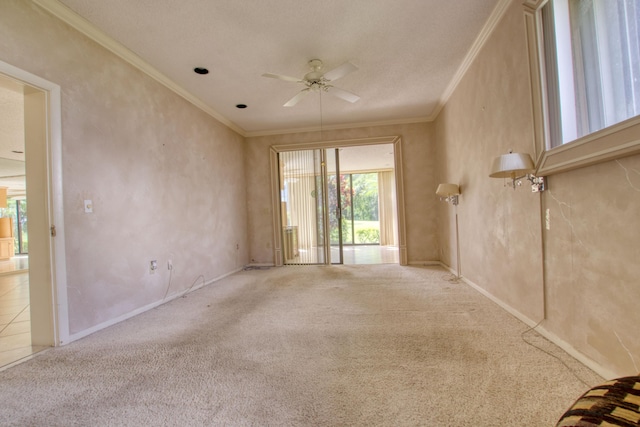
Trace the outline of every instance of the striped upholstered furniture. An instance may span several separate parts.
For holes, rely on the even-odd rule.
[[[612,380],[592,388],[579,398],[557,423],[556,427],[617,427],[621,426],[625,427],[640,426],[640,375]]]

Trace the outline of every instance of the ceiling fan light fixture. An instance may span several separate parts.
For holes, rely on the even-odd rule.
[[[273,78],[289,82],[302,84],[307,87],[302,90],[291,99],[284,104],[285,107],[291,107],[295,105],[307,94],[311,91],[317,93],[321,91],[351,103],[357,102],[360,98],[359,96],[347,91],[328,84],[330,82],[338,79],[358,69],[356,66],[349,62],[347,62],[325,73],[322,71],[323,65],[322,61],[318,59],[311,59],[308,64],[312,71],[306,74],[302,79],[269,73],[262,74],[263,77]]]

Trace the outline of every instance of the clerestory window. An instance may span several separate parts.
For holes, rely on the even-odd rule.
[[[551,147],[572,141],[640,114],[640,2],[636,0],[554,0],[547,3],[542,9],[548,97],[550,110],[549,119],[553,132],[550,136]]]
[[[533,77],[541,80],[531,88],[540,92],[537,106],[542,112],[538,123],[540,129],[544,128],[544,137],[537,135],[538,139],[545,139],[539,149],[549,151],[575,141],[585,142],[598,141],[599,137],[608,138],[606,146],[586,149],[582,147],[576,151],[576,155],[584,165],[589,164],[585,156],[596,154],[605,161],[607,157],[631,154],[629,148],[636,136],[625,135],[618,145],[625,145],[625,151],[620,152],[608,135],[624,126],[640,126],[640,0],[526,0],[525,6],[534,10],[528,30],[531,46],[536,46],[531,56]],[[562,158],[563,165],[559,168],[571,169],[571,156],[565,153]],[[603,149],[609,150],[609,154],[603,155]]]

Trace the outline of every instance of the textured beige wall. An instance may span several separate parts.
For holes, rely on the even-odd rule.
[[[408,261],[412,263],[438,260],[435,211],[437,200],[434,193],[437,186],[434,173],[434,144],[432,136],[432,125],[428,123],[357,128],[340,130],[323,131],[321,140],[318,132],[299,133],[247,138],[247,152],[246,159],[249,227],[250,243],[250,260],[256,263],[274,263],[272,215],[270,181],[269,146],[324,141],[355,139],[383,136],[400,136],[402,140],[403,167],[405,199]]]
[[[437,174],[440,180],[460,183],[462,187],[459,210],[462,276],[536,323],[547,316],[541,326],[587,358],[602,372],[630,374],[639,372],[640,357],[639,310],[640,244],[640,158],[632,157],[548,177],[549,190],[541,194],[531,193],[525,180],[521,189],[504,188],[502,180],[488,178],[492,158],[510,150],[533,154],[532,112],[522,2],[514,1],[436,121],[435,126],[438,165]],[[455,264],[455,242],[453,232],[453,209],[442,205],[438,210],[438,221],[442,225],[439,237],[445,262]],[[550,211],[550,230],[543,221],[547,207]]]
[[[524,188],[513,189],[505,186],[503,180],[488,178],[493,158],[508,151],[533,153],[533,143],[526,49],[522,12],[515,2],[477,58],[436,120],[436,138],[438,142],[439,175],[442,180],[460,184],[462,193],[458,209],[462,275],[537,322],[543,315],[542,265],[539,196]],[[452,228],[444,226],[440,238],[444,251],[443,259],[448,262],[455,249]],[[439,209],[443,223],[450,224],[453,211],[445,206]]]
[[[163,299],[171,280],[169,295],[236,270],[246,263],[248,254],[244,162],[244,139],[139,71],[30,3],[22,0],[3,0],[0,4],[0,59],[61,86],[62,98],[62,140],[66,253],[70,334],[76,334]],[[83,199],[93,200],[94,214],[84,214]],[[156,259],[161,267],[155,274],[149,274],[149,262]],[[171,277],[166,265],[170,258],[175,268]]]
[[[546,327],[590,358],[619,375],[637,374],[640,370],[640,256],[640,156],[633,156],[549,177],[549,190],[544,193],[544,211],[549,210],[549,230],[545,229],[547,308],[549,321]]]

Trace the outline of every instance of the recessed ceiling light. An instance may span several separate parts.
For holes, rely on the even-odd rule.
[[[244,109],[248,107],[247,106],[246,104],[238,104],[237,103],[236,108],[240,109]]]
[[[205,75],[209,73],[209,70],[205,68],[201,67],[196,67],[195,69],[194,67],[194,72],[201,75]]]

